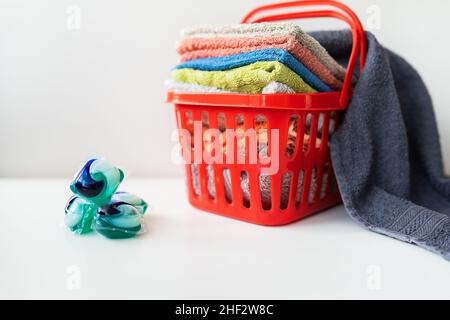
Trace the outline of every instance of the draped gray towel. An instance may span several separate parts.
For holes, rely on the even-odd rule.
[[[383,48],[372,34],[366,33],[368,45],[366,66],[355,87],[352,99],[341,125],[332,138],[331,143],[331,152],[332,160],[345,207],[350,216],[361,225],[373,231],[423,247],[450,260],[450,179],[444,175],[439,138],[431,98],[421,78],[411,65],[390,50]],[[328,52],[344,65],[348,56],[353,42],[349,31],[326,31],[311,34],[328,50]]]

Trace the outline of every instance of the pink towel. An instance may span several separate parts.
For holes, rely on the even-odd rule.
[[[310,71],[314,73],[325,83],[335,90],[339,91],[342,87],[342,81],[336,78],[330,70],[324,66],[322,62],[309,50],[300,44],[293,35],[288,36],[264,37],[221,38],[186,38],[179,43],[177,50],[180,55],[181,61],[185,61],[199,58],[216,57],[225,56],[250,51],[258,50],[266,48],[278,48],[283,49],[289,52],[306,66]]]

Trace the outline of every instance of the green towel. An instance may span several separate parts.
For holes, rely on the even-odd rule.
[[[311,93],[318,92],[311,87],[297,74],[280,62],[274,61],[259,61],[245,66],[224,71],[205,71],[190,69],[177,69],[172,72],[172,77],[175,81],[218,88],[224,90],[243,93],[261,93],[263,89],[270,83],[276,81],[287,85],[293,89],[296,93]]]

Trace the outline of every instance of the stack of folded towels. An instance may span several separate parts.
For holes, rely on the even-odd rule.
[[[177,48],[181,62],[177,65],[172,73],[172,78],[169,82],[169,89],[173,91],[186,92],[224,93],[228,92],[245,93],[306,93],[340,91],[342,87],[346,70],[336,62],[316,40],[307,34],[297,25],[290,23],[258,23],[211,27],[207,26],[185,29],[182,33],[183,37]]]

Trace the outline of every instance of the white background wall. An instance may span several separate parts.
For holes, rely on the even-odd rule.
[[[180,173],[179,167],[171,163],[171,134],[175,127],[172,107],[164,103],[165,95],[163,83],[176,61],[174,46],[180,28],[187,25],[238,22],[245,12],[258,5],[270,3],[270,0],[229,0],[225,1],[203,0],[175,1],[123,0],[0,0],[0,176],[71,176],[87,155],[101,155],[120,165],[132,176],[176,175]],[[367,27],[369,6],[376,5],[381,9],[381,28],[373,31],[382,43],[407,58],[421,73],[433,96],[444,150],[446,166],[450,168],[450,92],[448,82],[450,71],[448,32],[450,28],[450,2],[445,0],[369,0],[343,0],[354,9]],[[73,29],[70,18],[80,9],[80,28]],[[337,27],[341,25],[323,21],[315,24],[307,23],[306,27]]]

